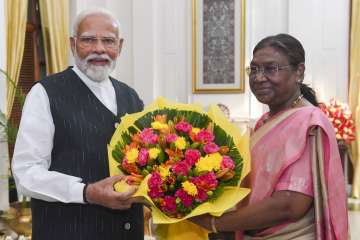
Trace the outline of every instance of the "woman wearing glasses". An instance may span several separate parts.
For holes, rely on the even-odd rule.
[[[314,91],[302,82],[304,77],[305,65],[305,53],[300,41],[285,33],[265,38],[258,43],[253,51],[253,58],[247,71],[249,75],[250,87],[253,93],[260,102],[268,105],[270,111],[263,115],[257,123],[251,138],[252,171],[247,178],[251,193],[247,200],[239,206],[236,211],[229,212],[218,218],[207,215],[193,218],[192,221],[214,232],[221,231],[237,231],[237,239],[242,239],[244,234],[251,239],[347,239],[348,229],[345,186],[341,163],[334,131],[331,124],[319,108]]]

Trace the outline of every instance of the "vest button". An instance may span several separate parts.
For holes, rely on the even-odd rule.
[[[126,230],[130,230],[131,226],[132,225],[128,222],[124,224],[124,229]]]
[[[117,121],[114,125],[115,128],[117,128],[119,124]]]

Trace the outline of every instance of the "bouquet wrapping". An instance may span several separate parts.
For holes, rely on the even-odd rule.
[[[143,196],[151,206],[154,224],[171,224],[175,231],[163,228],[162,234],[164,238],[172,239],[188,237],[200,239],[205,239],[207,232],[193,224],[181,221],[194,216],[209,213],[215,216],[220,216],[225,211],[233,207],[249,193],[250,189],[240,188],[241,180],[246,176],[250,169],[249,148],[249,137],[247,132],[241,133],[239,129],[228,121],[218,107],[210,106],[208,112],[204,112],[200,105],[180,104],[159,97],[155,102],[141,112],[124,116],[117,128],[108,147],[110,175],[127,174],[126,181],[115,185],[116,191],[124,191],[128,185],[135,184],[139,185],[138,191],[133,196]],[[188,236],[179,234],[180,228],[182,233],[188,232]],[[176,229],[174,223],[178,223]],[[191,231],[183,231],[187,228]]]

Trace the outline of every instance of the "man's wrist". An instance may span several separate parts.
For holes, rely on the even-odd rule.
[[[87,196],[87,190],[89,185],[87,182],[84,186],[83,191],[83,202],[88,204],[89,202]]]

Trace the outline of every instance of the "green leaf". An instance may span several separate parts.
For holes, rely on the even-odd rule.
[[[158,148],[160,151],[158,155],[158,160],[161,164],[162,163],[166,160],[166,155],[164,151],[160,148]]]
[[[6,126],[7,122],[7,121],[6,117],[4,113],[0,111],[0,125],[4,127]]]
[[[5,127],[5,131],[7,135],[9,144],[15,144],[16,136],[17,136],[18,128],[17,124],[14,123],[9,121],[4,113],[0,111],[0,126],[1,126]],[[0,68],[0,73],[4,76],[7,83],[7,84],[12,86],[15,90],[15,98],[19,103],[21,108],[21,110],[23,106],[25,101],[26,95],[22,90],[22,89],[15,84],[15,83],[7,73],[7,72],[1,69]]]

